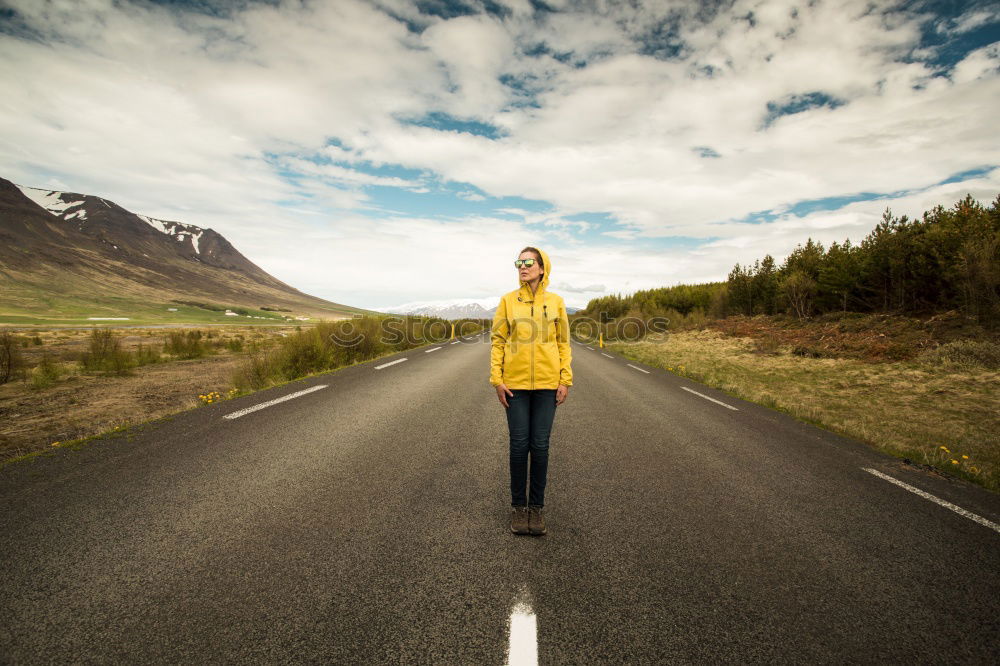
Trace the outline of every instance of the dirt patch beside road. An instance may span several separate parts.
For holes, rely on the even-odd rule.
[[[244,354],[226,347],[229,341],[254,341],[264,346],[295,329],[234,327],[223,330],[212,330],[206,357],[184,360],[162,353],[161,362],[135,367],[125,376],[82,372],[77,362],[88,347],[90,332],[61,330],[33,331],[24,336],[26,346],[19,348],[26,370],[26,378],[0,385],[0,462],[50,448],[55,443],[89,437],[117,428],[134,425],[202,405],[198,396],[215,390],[224,397],[232,386],[231,377],[244,359]],[[141,345],[162,350],[166,338],[163,330],[130,330],[115,332],[123,349],[132,353]],[[61,367],[62,376],[41,389],[29,379],[45,355]]]

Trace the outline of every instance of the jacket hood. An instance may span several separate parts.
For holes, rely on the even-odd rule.
[[[527,282],[519,280],[520,289],[525,300],[531,300],[546,291],[549,283],[552,267],[550,259],[547,253],[538,247],[542,260],[544,273],[533,298],[530,287]]]

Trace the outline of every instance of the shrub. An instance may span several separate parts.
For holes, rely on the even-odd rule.
[[[22,369],[23,360],[17,346],[16,338],[8,331],[2,331],[0,334],[0,384],[7,383],[16,377]]]
[[[931,367],[948,367],[967,370],[974,369],[980,369],[995,370],[1000,369],[1000,344],[990,341],[966,340],[957,340],[924,352],[918,357],[918,361],[923,365]]]
[[[31,386],[35,389],[43,389],[48,387],[61,378],[65,373],[63,367],[53,359],[50,354],[44,353],[38,364],[33,370],[31,374]]]
[[[265,353],[256,347],[252,347],[248,352],[244,361],[233,374],[232,383],[242,391],[249,390],[260,390],[278,381],[279,377],[274,363],[271,356]]]
[[[165,342],[164,351],[182,359],[188,359],[199,358],[205,355],[207,350],[202,341],[202,334],[200,330],[191,330],[186,332],[182,331],[170,332]]]
[[[79,362],[82,369],[89,372],[103,372],[107,374],[125,375],[129,373],[134,362],[130,354],[121,348],[120,340],[111,329],[94,328],[92,332],[88,351],[82,354]]]
[[[158,363],[161,361],[161,354],[159,348],[153,345],[145,346],[140,342],[134,354],[136,364],[140,366]]]

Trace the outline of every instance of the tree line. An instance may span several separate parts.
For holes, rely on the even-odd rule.
[[[803,319],[831,311],[886,312],[917,315],[955,309],[961,310],[985,325],[1000,325],[1000,195],[986,208],[968,195],[948,210],[939,205],[919,218],[895,217],[888,208],[875,228],[857,244],[832,242],[828,248],[809,238],[803,246],[800,242],[779,266],[770,253],[750,265],[735,265],[725,282],[667,287],[636,292],[630,296],[611,295],[591,300],[579,314],[608,320],[628,315],[654,316],[672,313],[690,317],[696,314],[717,319],[728,315],[791,314]]]

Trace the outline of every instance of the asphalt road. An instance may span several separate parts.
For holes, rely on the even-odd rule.
[[[501,664],[525,650],[542,664],[739,662],[830,663],[997,663],[1000,638],[1000,497],[966,484],[935,477],[861,445],[667,373],[574,343],[575,386],[557,411],[550,446],[546,537],[516,536],[509,531],[507,432],[503,410],[488,382],[489,343],[481,339],[416,350],[196,410],[0,471],[0,661],[6,663],[284,662]],[[871,468],[981,517],[985,525],[866,471]],[[326,387],[229,420],[224,415],[322,384]]]

